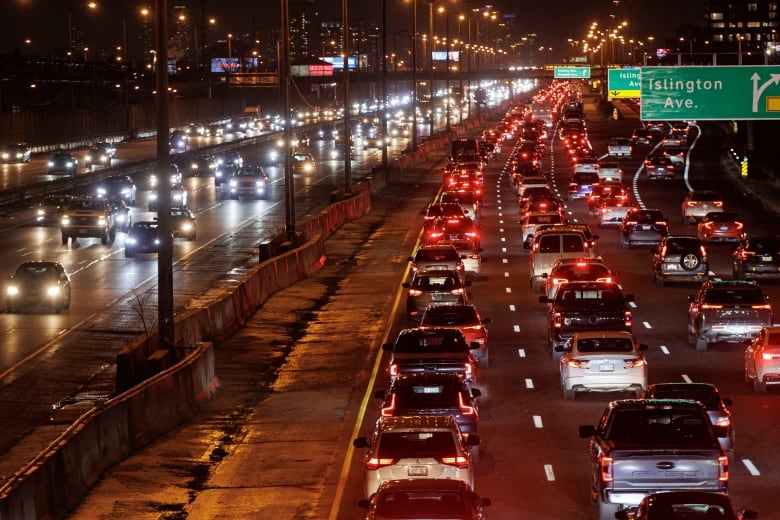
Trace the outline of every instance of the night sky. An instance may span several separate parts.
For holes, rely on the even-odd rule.
[[[613,20],[628,20],[631,28],[630,36],[638,40],[652,34],[658,43],[669,37],[673,37],[678,26],[686,24],[702,24],[706,0],[493,0],[489,3],[502,14],[513,13],[519,36],[536,32],[538,44],[553,48],[552,56],[569,54],[567,39],[582,39],[592,21],[600,21],[603,26]],[[151,7],[152,0],[97,0],[101,7],[96,11],[88,11],[84,6],[86,0],[0,0],[0,54],[7,54],[17,48],[26,54],[46,55],[64,49],[67,43],[68,11],[76,25],[84,26],[86,38],[106,48],[121,42],[122,19],[126,18],[129,34],[140,27],[136,10],[145,3]],[[189,7],[195,16],[200,16],[202,5],[207,16],[214,16],[218,21],[218,33],[242,33],[279,24],[279,0],[168,0],[168,7],[183,5]],[[409,31],[411,15],[410,0],[386,0],[389,14],[387,31]],[[375,19],[380,22],[382,0],[350,0],[349,5],[350,19]],[[341,5],[340,0],[290,0],[291,12],[298,3],[309,9],[331,14],[340,19]],[[453,14],[450,24],[451,35],[457,30],[455,15],[487,4],[473,0],[435,0],[435,7],[448,6]],[[418,0],[419,30],[427,33],[428,4],[423,0]],[[443,24],[435,27],[435,31],[444,33]],[[28,44],[23,43],[27,37],[32,41]]]

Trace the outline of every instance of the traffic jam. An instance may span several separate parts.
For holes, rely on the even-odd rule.
[[[758,514],[728,494],[729,474],[736,462],[732,403],[711,380],[658,380],[648,362],[648,351],[660,348],[643,339],[635,316],[637,296],[623,285],[620,270],[607,260],[605,241],[616,246],[610,255],[647,252],[642,267],[658,291],[663,287],[688,288],[687,316],[674,318],[686,332],[689,349],[698,353],[723,343],[744,353],[744,365],[730,368],[757,394],[780,382],[780,326],[773,325],[773,306],[762,285],[780,277],[780,237],[762,234],[755,236],[717,190],[689,190],[676,216],[645,204],[637,189],[638,182],[661,191],[673,181],[688,183],[688,156],[701,132],[694,122],[645,122],[630,135],[611,135],[594,146],[590,137],[581,81],[556,81],[474,138],[456,139],[445,165],[437,170],[442,186],[423,212],[419,241],[411,257],[401,305],[405,326],[383,349],[388,360],[374,394],[377,420],[370,435],[354,438],[353,445],[363,457],[361,499],[357,502],[366,518],[488,518],[497,505],[480,482],[481,452],[491,447],[480,431],[480,414],[497,355],[489,333],[493,322],[479,310],[500,297],[486,292],[486,265],[493,281],[510,264],[509,249],[527,263],[527,289],[538,307],[528,310],[509,305],[509,312],[544,314],[544,327],[524,328],[521,333],[544,345],[544,355],[557,366],[560,400],[603,399],[602,415],[579,427],[580,444],[575,447],[589,463],[589,482],[580,483],[598,519],[757,518]],[[501,235],[497,254],[484,258],[488,219],[496,218]],[[711,248],[731,263],[728,275],[713,273]],[[628,159],[647,153],[636,173],[625,169]],[[520,236],[504,237],[510,222],[519,225]],[[485,195],[494,189],[496,193],[488,218]],[[553,469],[545,467],[549,481]]]

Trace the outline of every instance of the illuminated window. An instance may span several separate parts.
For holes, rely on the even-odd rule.
[[[750,12],[757,12],[758,10],[758,4],[756,3],[748,3],[747,6],[747,11]]]
[[[714,12],[710,14],[710,19],[713,20],[723,20],[723,13],[721,12]]]

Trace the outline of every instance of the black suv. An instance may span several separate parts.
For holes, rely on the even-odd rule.
[[[692,282],[702,282],[707,280],[709,276],[709,263],[706,250],[699,237],[687,235],[670,235],[663,238],[657,247],[650,249],[653,254],[652,265],[653,275],[656,285],[663,286],[665,282],[671,281]]]
[[[478,434],[478,409],[477,398],[481,396],[480,390],[468,386],[463,378],[454,373],[430,372],[432,373],[403,374],[395,378],[389,388],[375,391],[374,396],[384,401],[379,414],[384,417],[430,415],[454,416],[463,435]]]
[[[664,237],[668,235],[669,221],[660,210],[652,209],[632,208],[627,212],[620,225],[620,240],[621,248],[625,249],[629,249],[636,244],[655,245],[661,242]]]
[[[768,278],[780,279],[780,236],[747,236],[740,240],[732,255],[734,278],[741,279]]]
[[[387,371],[392,379],[400,374],[432,372],[443,373],[454,373],[468,381],[473,381],[476,376],[476,367],[477,363],[471,353],[472,349],[477,350],[481,347],[477,342],[468,343],[460,329],[441,327],[402,329],[394,343],[383,344],[382,349],[391,353]]]
[[[463,281],[460,272],[451,270],[426,270],[415,272],[410,282],[406,282],[401,285],[408,289],[407,302],[407,318],[409,325],[413,326],[417,323],[428,305],[444,305],[465,304],[468,300],[466,288],[471,285],[471,281]]]
[[[631,332],[632,326],[632,313],[627,303],[635,300],[632,294],[623,294],[618,284],[614,282],[589,282],[569,282],[562,284],[552,300],[545,295],[539,297],[539,302],[548,304],[548,339],[551,355],[555,357],[560,356],[560,352],[556,352],[556,347],[565,347],[575,332],[609,330],[623,330]]]

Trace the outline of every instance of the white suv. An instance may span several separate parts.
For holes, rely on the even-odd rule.
[[[352,442],[355,448],[368,448],[364,463],[364,497],[368,498],[376,492],[381,483],[391,480],[423,478],[451,479],[463,481],[473,488],[475,471],[468,448],[479,445],[479,438],[476,434],[462,435],[454,416],[418,416],[381,417],[377,422],[371,438],[359,437]]]

